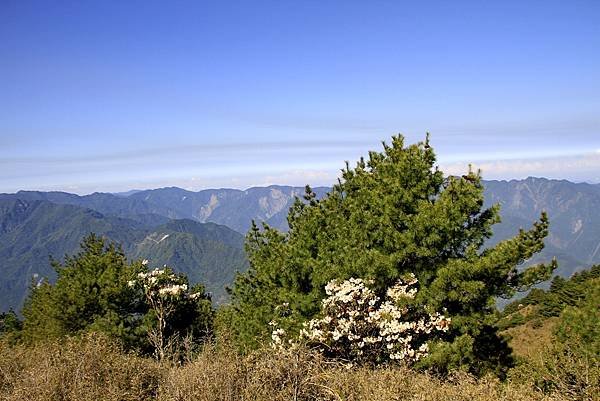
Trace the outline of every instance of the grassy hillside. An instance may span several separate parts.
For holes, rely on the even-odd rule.
[[[513,377],[527,377],[535,382],[540,388],[552,388],[559,381],[564,391],[573,391],[573,399],[596,399],[592,396],[584,397],[576,389],[587,387],[597,397],[600,393],[600,265],[595,265],[589,269],[576,274],[568,280],[558,277],[554,279],[548,290],[535,289],[523,299],[513,302],[506,307],[498,324],[509,339],[509,343],[520,363],[512,372]]]

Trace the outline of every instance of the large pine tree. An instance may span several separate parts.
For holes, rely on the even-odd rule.
[[[247,273],[238,276],[232,290],[232,326],[242,344],[253,346],[269,337],[268,322],[279,313],[277,306],[286,302],[298,324],[318,314],[326,283],[332,279],[363,278],[374,280],[376,288],[382,291],[406,273],[415,273],[421,286],[416,302],[433,311],[442,311],[453,319],[449,334],[432,347],[432,354],[420,364],[441,371],[467,365],[474,374],[492,370],[502,373],[511,362],[509,349],[497,333],[495,301],[497,297],[507,297],[549,278],[555,266],[555,262],[523,268],[517,268],[543,248],[543,241],[548,232],[548,220],[544,213],[529,231],[522,230],[513,238],[502,242],[492,248],[484,248],[484,243],[492,234],[492,226],[499,221],[499,206],[483,209],[483,188],[479,172],[471,172],[461,177],[445,176],[437,167],[435,154],[428,140],[405,147],[403,136],[397,136],[380,152],[370,152],[367,160],[361,159],[353,169],[347,164],[337,185],[320,201],[308,186],[304,201],[297,199],[288,216],[290,230],[284,234],[264,224],[262,230],[254,224],[247,236],[247,250],[251,267]]]

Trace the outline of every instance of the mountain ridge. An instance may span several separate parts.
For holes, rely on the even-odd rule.
[[[233,280],[233,270],[242,269],[247,265],[239,262],[243,246],[243,235],[249,228],[252,220],[263,221],[277,229],[286,230],[288,210],[295,198],[304,195],[304,187],[272,185],[265,187],[252,187],[245,190],[225,188],[190,191],[176,187],[132,191],[128,196],[103,193],[96,193],[82,196],[61,192],[20,191],[15,194],[0,194],[0,222],[0,257],[11,255],[18,251],[26,254],[29,247],[32,254],[20,263],[24,274],[32,274],[30,266],[33,260],[47,261],[48,253],[57,249],[55,237],[63,224],[84,224],[87,230],[76,227],[70,229],[72,236],[59,237],[73,248],[76,237],[93,230],[111,233],[110,238],[130,244],[128,250],[133,256],[147,258],[148,254],[158,263],[181,264],[180,268],[198,280],[210,280],[208,284],[219,300],[225,300],[224,287]],[[528,228],[539,217],[542,210],[547,211],[550,221],[550,230],[545,249],[533,258],[530,263],[547,261],[556,255],[560,264],[557,274],[566,277],[595,263],[600,263],[600,216],[596,212],[600,207],[600,185],[534,177],[521,180],[484,180],[484,208],[499,202],[502,222],[493,227],[494,235],[485,245],[490,246],[517,233],[520,228]],[[30,222],[29,231],[36,233],[36,224],[42,224],[48,244],[38,247],[39,238],[25,235],[16,239],[5,233],[18,223],[29,202],[37,202],[64,205],[87,210],[83,212],[68,208],[67,217],[47,211],[50,216],[38,216],[38,223]],[[150,240],[140,246],[143,234],[170,235],[168,239],[155,244]],[[318,197],[324,196],[331,188],[318,186],[315,190]],[[206,251],[231,262],[223,264],[214,257],[202,257]],[[216,271],[215,275],[206,269],[190,266],[210,264]],[[0,272],[13,271],[1,264],[9,262],[0,260]],[[18,200],[9,211],[5,202]]]

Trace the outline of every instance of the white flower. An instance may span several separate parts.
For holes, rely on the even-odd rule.
[[[300,336],[324,346],[328,350],[345,358],[383,358],[413,362],[427,355],[429,350],[427,342],[436,332],[449,330],[450,319],[438,313],[428,314],[424,309],[402,303],[403,307],[398,305],[400,299],[414,299],[418,291],[415,285],[418,281],[413,274],[408,274],[387,290],[385,300],[380,299],[367,285],[374,282],[353,278],[343,281],[331,280],[325,287],[326,297],[321,301],[322,309],[322,317],[312,319],[304,324]]]
[[[183,292],[187,291],[187,287],[186,283],[181,285],[172,285],[160,288],[158,292],[160,296],[161,295],[166,296],[164,295],[176,296]]]

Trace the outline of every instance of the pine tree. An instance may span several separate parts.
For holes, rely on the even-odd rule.
[[[54,284],[44,281],[33,285],[24,308],[23,337],[24,341],[35,341],[92,331],[104,333],[121,341],[125,346],[147,352],[152,352],[147,333],[155,326],[157,318],[155,311],[150,308],[142,290],[130,284],[147,272],[146,261],[139,261],[128,262],[120,246],[114,243],[109,243],[103,238],[91,234],[82,241],[80,252],[73,256],[66,256],[64,262],[52,261],[58,277]],[[192,297],[187,297],[176,302],[167,325],[163,329],[163,334],[170,338],[193,336],[196,341],[202,341],[212,333],[213,312],[210,298],[200,283],[191,288]],[[188,287],[188,278],[178,274],[177,282]]]
[[[147,309],[139,300],[134,292],[126,284],[142,267],[141,262],[128,263],[122,250],[117,244],[107,242],[101,237],[91,234],[82,241],[81,250],[77,255],[65,257],[64,264],[53,259],[52,264],[58,275],[55,285],[45,281],[33,286],[23,309],[24,321],[24,339],[29,340],[37,340],[75,334],[87,330],[101,331],[128,342],[135,342],[137,337],[136,331],[141,323],[140,316],[144,315]]]
[[[475,374],[494,369],[500,374],[511,362],[509,350],[494,326],[496,316],[495,301],[496,297],[507,297],[549,278],[556,262],[518,269],[527,259],[543,248],[543,241],[548,232],[548,219],[544,213],[529,231],[522,230],[513,238],[487,249],[482,248],[492,233],[492,226],[500,220],[498,205],[483,210],[483,188],[479,172],[470,171],[462,177],[446,176],[435,166],[436,157],[428,141],[405,147],[403,136],[397,136],[380,152],[370,152],[368,160],[360,159],[353,169],[347,163],[340,180],[323,199],[319,200],[308,186],[303,201],[297,199],[288,215],[289,232],[282,233],[263,223],[263,230],[253,225],[247,236],[246,247],[251,266],[248,272],[238,276],[232,290],[233,310],[231,322],[241,344],[252,346],[267,339],[269,334],[268,322],[276,316],[278,305],[287,303],[298,325],[318,314],[326,283],[333,279],[363,278],[373,280],[377,290],[384,291],[404,274],[414,273],[422,287],[414,301],[433,311],[443,311],[452,318],[452,329],[432,349],[432,354],[420,364],[443,372],[466,364]]]

